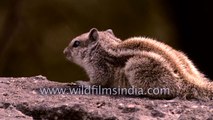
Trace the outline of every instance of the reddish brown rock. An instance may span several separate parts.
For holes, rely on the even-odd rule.
[[[202,120],[206,119],[210,120],[213,119],[213,101],[200,101],[190,100],[190,101],[174,99],[175,100],[156,100],[145,98],[134,97],[116,96],[94,95],[71,95],[67,92],[63,94],[49,95],[42,95],[40,89],[41,88],[69,88],[72,84],[61,83],[50,81],[42,76],[35,76],[37,77],[19,78],[0,78],[0,119],[17,119],[28,120],[33,119],[37,120],[42,119],[69,120],[67,119],[76,120],[83,120],[87,119],[98,120],[138,120],[153,119],[151,120],[160,119],[182,119],[180,120],[191,119]]]

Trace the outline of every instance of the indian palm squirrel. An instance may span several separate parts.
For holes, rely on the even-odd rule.
[[[174,49],[171,47],[163,43],[149,38],[143,37],[135,37],[129,38],[125,40],[121,40],[114,35],[113,31],[109,29],[105,31],[99,31],[95,28],[92,28],[90,31],[74,38],[70,43],[64,50],[64,55],[65,53],[67,59],[82,67],[86,72],[90,80],[87,84],[94,85],[100,85],[106,87],[122,87],[131,88],[129,87],[143,88],[145,91],[149,88],[169,88],[171,94],[167,95],[147,95],[148,97],[161,98],[161,99],[168,98],[173,98],[177,97],[182,98],[209,99],[213,99],[213,83],[208,79],[199,71],[188,57],[183,53]]]

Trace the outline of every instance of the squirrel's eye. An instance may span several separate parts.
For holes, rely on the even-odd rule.
[[[74,41],[73,46],[74,47],[78,47],[80,45],[80,41]]]

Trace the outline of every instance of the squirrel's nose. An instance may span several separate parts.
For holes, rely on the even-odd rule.
[[[69,52],[68,48],[66,47],[63,52],[65,55],[66,56],[68,56]]]

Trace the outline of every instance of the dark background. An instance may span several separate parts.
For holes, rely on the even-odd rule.
[[[72,38],[78,35],[89,31],[93,26],[101,30],[105,30],[109,28],[113,29],[116,36],[122,39],[135,36],[145,36],[153,38],[166,43],[177,49],[185,52],[202,72],[208,77],[212,79],[213,78],[212,69],[212,44],[211,46],[213,27],[213,12],[212,3],[205,1],[187,1],[151,0],[82,0],[0,0],[0,76],[8,77],[13,76],[12,77],[42,75],[47,76],[48,79],[56,81],[66,82],[78,80],[84,80],[88,79],[82,69],[66,60],[62,52]]]

